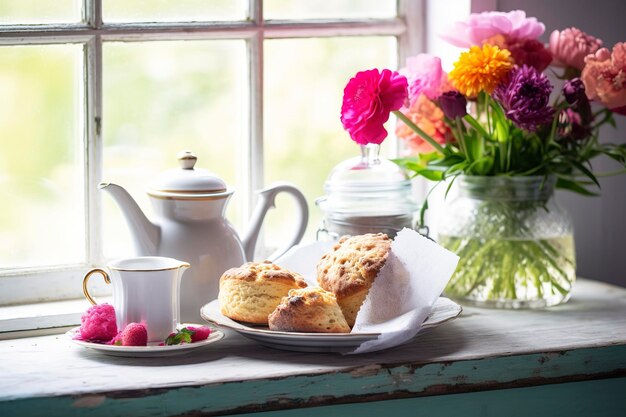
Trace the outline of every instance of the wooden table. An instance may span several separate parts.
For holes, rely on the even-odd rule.
[[[0,416],[58,416],[85,415],[96,416],[219,415],[269,411],[278,416],[322,415],[326,417],[346,415],[373,416],[558,416],[563,415],[626,416],[626,289],[580,279],[576,286],[572,300],[566,305],[542,311],[507,311],[466,308],[460,318],[419,336],[408,344],[383,352],[357,356],[285,352],[262,347],[234,333],[228,333],[225,339],[188,356],[168,358],[121,358],[105,356],[73,344],[61,335],[0,341]]]

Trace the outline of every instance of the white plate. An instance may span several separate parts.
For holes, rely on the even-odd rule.
[[[206,340],[190,343],[186,343],[178,345],[160,346],[156,342],[148,344],[148,346],[121,346],[102,344],[90,342],[74,339],[80,328],[76,327],[64,333],[71,341],[86,348],[95,350],[108,355],[128,357],[155,357],[172,356],[185,354],[192,350],[206,346],[220,340],[224,337],[224,333],[219,330],[211,328],[211,333]],[[198,324],[187,324],[198,327]]]
[[[332,333],[309,333],[272,331],[266,326],[248,325],[235,321],[221,314],[218,300],[214,300],[204,306],[201,310],[201,316],[210,323],[233,330],[265,346],[279,349],[306,352],[347,352],[353,350],[364,342],[375,339],[380,335],[376,333],[346,333],[342,334]],[[431,313],[421,328],[431,328],[458,317],[462,310],[461,306],[446,298],[440,297],[435,304]]]

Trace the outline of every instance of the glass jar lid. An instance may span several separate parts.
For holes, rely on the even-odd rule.
[[[230,192],[227,187],[226,182],[210,171],[194,167],[197,161],[197,157],[190,151],[182,151],[177,156],[179,163],[179,168],[171,169],[159,174],[148,190],[149,195],[161,197],[177,197],[184,196],[188,198],[212,196],[216,196]]]
[[[404,170],[396,164],[379,156],[380,146],[371,144],[361,147],[362,155],[342,162],[333,168],[326,181],[324,187],[325,195],[319,198],[316,203],[327,217],[346,216],[354,216],[367,217],[400,215],[414,212],[418,208],[411,195],[411,182]]]

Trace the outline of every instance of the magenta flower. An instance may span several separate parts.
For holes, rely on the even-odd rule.
[[[359,72],[349,81],[344,90],[343,102],[341,110],[341,121],[344,128],[355,142],[362,145],[370,143],[380,144],[388,134],[383,125],[389,118],[390,112],[401,108],[407,98],[407,89],[408,85],[406,77],[396,72],[385,69],[381,71],[373,69]]]
[[[424,94],[428,98],[432,100],[436,99],[444,90],[451,88],[448,82],[447,72],[443,71],[440,58],[424,53],[407,59],[407,66],[401,69],[400,73],[406,76],[408,80],[409,107],[413,105],[418,98],[420,94]]]
[[[554,114],[554,109],[548,105],[550,94],[553,88],[547,77],[532,67],[525,66],[513,68],[510,74],[510,79],[508,83],[502,84],[494,90],[494,98],[501,104],[505,111],[507,117],[522,129],[530,131],[535,131],[538,127],[551,121]]]
[[[581,71],[585,64],[585,57],[596,52],[602,45],[602,41],[592,36],[587,34],[576,28],[572,27],[559,32],[558,30],[553,31],[550,37],[549,48],[554,60],[553,63],[555,66],[566,67],[572,67]]]
[[[471,14],[468,20],[463,22],[457,22],[446,33],[441,35],[442,38],[453,45],[464,48],[468,48],[475,45],[480,46],[486,40],[497,35],[503,35],[511,39],[523,40],[526,39],[536,39],[540,37],[545,30],[544,24],[539,22],[536,18],[532,17],[527,18],[525,12],[520,10],[508,12],[487,12]]]
[[[626,42],[618,43],[613,47],[612,54],[608,49],[604,48],[599,50],[593,55],[586,56],[585,65],[581,75],[581,78],[584,84],[587,96],[590,100],[596,100],[602,103],[605,107],[621,113],[623,111],[622,107],[626,106]]]

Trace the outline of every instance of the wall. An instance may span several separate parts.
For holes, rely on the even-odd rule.
[[[561,191],[558,196],[560,202],[574,218],[576,238],[578,267],[578,275],[620,285],[626,287],[626,175],[601,179],[601,197],[584,197]],[[626,14],[626,1],[612,0],[507,0],[487,1],[483,0],[473,2],[472,11],[479,11],[495,7],[503,12],[521,8],[530,16],[535,16],[546,25],[546,32],[541,39],[546,43],[552,30],[574,26],[603,40],[605,46],[610,48],[618,41],[626,41],[626,27],[623,23],[623,18]],[[617,115],[618,129],[607,127],[601,133],[602,140],[626,143],[626,117]],[[609,161],[601,160],[594,164],[594,172],[603,172],[615,170],[617,165]]]

